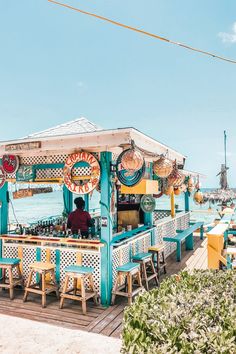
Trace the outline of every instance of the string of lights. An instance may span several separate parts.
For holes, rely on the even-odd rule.
[[[52,0],[47,1],[60,6],[61,6],[80,13],[89,16],[105,21],[117,26],[145,35],[171,44],[179,46],[188,50],[189,50],[217,59],[231,63],[236,64],[236,60],[224,57],[207,51],[192,47],[192,46],[179,42],[177,42],[161,36],[133,27],[124,24],[102,16],[77,8],[71,6],[67,4]]]

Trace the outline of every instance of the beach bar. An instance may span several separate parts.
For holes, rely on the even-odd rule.
[[[117,268],[130,262],[135,255],[146,251],[153,245],[163,243],[166,257],[176,250],[176,243],[169,240],[164,242],[165,237],[170,238],[189,227],[190,220],[189,203],[189,193],[186,187],[192,175],[184,170],[185,156],[133,128],[125,128],[110,130],[103,130],[83,117],[53,128],[18,139],[0,143],[1,168],[0,173],[0,210],[1,258],[19,258],[21,271],[25,280],[29,277],[29,265],[36,261],[54,263],[56,280],[61,290],[65,279],[65,268],[74,265],[93,268],[94,285],[103,305],[110,305],[113,287],[117,276]],[[36,234],[30,234],[23,229],[16,233],[10,229],[8,218],[8,208],[11,197],[8,188],[10,182],[35,187],[38,183],[48,185],[57,183],[63,187],[64,219],[73,209],[73,200],[76,195],[82,195],[86,203],[86,210],[89,210],[90,197],[95,189],[100,193],[100,210],[94,215],[95,223],[89,239],[83,239],[67,232],[63,223],[55,220],[48,224],[48,231],[40,234],[43,225],[39,223]],[[165,191],[170,197],[170,210],[158,210],[158,200]],[[185,193],[185,210],[176,212],[174,196],[180,193]],[[169,168],[168,161],[172,163],[169,173],[169,184],[165,184],[168,178],[159,178],[155,172],[161,168],[164,172]],[[161,164],[155,164],[160,159]],[[36,204],[31,208],[37,208]]]

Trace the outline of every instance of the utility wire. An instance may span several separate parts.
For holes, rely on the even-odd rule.
[[[137,28],[129,26],[124,24],[105,17],[77,8],[71,6],[67,4],[58,2],[53,0],[48,0],[48,2],[67,8],[86,15],[89,16],[111,23],[111,24],[125,28],[129,30],[137,32],[142,34],[168,43],[182,47],[189,50],[197,52],[201,54],[205,55],[221,60],[235,64],[236,64],[236,60],[231,59],[217,55],[213,53],[196,48],[193,47],[180,42],[173,41],[169,39]]]

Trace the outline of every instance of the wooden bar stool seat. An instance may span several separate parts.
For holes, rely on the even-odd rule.
[[[148,252],[152,253],[153,258],[153,262],[156,268],[156,272],[158,276],[159,279],[162,271],[162,269],[165,275],[166,273],[166,266],[164,250],[164,244],[160,243],[149,247],[148,250]]]
[[[123,296],[128,298],[128,304],[131,305],[133,297],[141,291],[144,290],[142,283],[140,271],[140,265],[137,263],[131,262],[120,266],[116,268],[117,272],[117,278],[115,282],[115,284],[112,291],[112,304],[114,304],[116,296],[117,295]],[[138,283],[138,287],[135,289],[133,289],[133,281],[136,277]],[[121,278],[125,277],[125,281]],[[126,289],[126,283],[127,285],[127,292]]]
[[[59,291],[58,286],[56,282],[55,275],[55,265],[51,263],[47,262],[36,262],[29,265],[30,271],[26,286],[24,295],[23,299],[24,303],[27,299],[29,293],[33,293],[38,294],[42,296],[42,308],[46,307],[46,295],[50,293],[55,292],[57,296],[58,300],[59,298]],[[38,282],[36,280],[36,283],[32,282],[32,278],[34,274],[38,274],[40,278]],[[52,276],[50,281],[46,281],[46,276],[48,275]]]
[[[20,284],[23,288],[24,287],[24,283],[22,275],[20,268],[20,264],[21,260],[17,258],[0,258],[0,268],[2,271],[2,277],[0,283],[0,288],[6,289],[5,288],[9,289],[10,297],[11,301],[14,297],[14,287]],[[16,269],[17,273],[17,278],[13,278],[13,269]],[[8,279],[6,276],[6,271],[8,271]]]
[[[84,315],[87,311],[86,306],[86,301],[92,297],[96,305],[98,301],[98,296],[94,286],[93,277],[94,268],[75,265],[72,265],[65,268],[65,280],[63,288],[61,295],[60,305],[60,309],[64,308],[63,307],[65,298],[80,301],[82,302],[82,309]],[[70,278],[74,279],[73,280],[73,287],[68,286]],[[86,290],[85,283],[87,281],[89,285],[89,290]]]
[[[154,266],[152,258],[152,253],[146,252],[148,253],[143,252],[145,253],[139,253],[135,255],[132,257],[133,261],[139,263],[140,265],[140,267],[142,279],[145,283],[146,289],[149,290],[149,282],[153,279],[155,279],[157,286],[159,285],[158,277],[156,272]],[[147,269],[150,268],[150,273],[147,272]]]

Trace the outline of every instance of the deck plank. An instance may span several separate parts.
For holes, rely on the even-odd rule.
[[[41,300],[40,296],[34,295],[30,295],[29,300],[25,303],[22,302],[23,292],[19,289],[15,289],[15,298],[12,302],[9,298],[9,291],[0,290],[0,313],[46,323],[67,328],[84,330],[90,332],[99,333],[108,336],[119,338],[122,331],[122,322],[124,309],[127,304],[127,300],[121,297],[117,297],[117,304],[107,308],[100,305],[95,306],[92,301],[87,303],[87,314],[83,315],[80,303],[69,300],[65,301],[65,306],[61,311],[59,308],[59,303],[54,295],[47,296],[47,306],[44,310],[41,306]],[[181,262],[176,262],[176,254],[175,252],[167,258],[167,274],[162,276],[161,280],[184,269],[192,270],[196,268],[199,269],[207,269],[207,239],[201,240],[199,236],[194,236],[194,240],[195,246],[193,251],[185,251],[184,244],[182,250],[182,258]]]
[[[101,333],[105,328],[110,326],[111,322],[113,322],[118,315],[122,313],[122,317],[123,319],[123,315],[124,305],[122,304],[123,305],[119,305],[114,309],[102,320],[93,328],[92,332],[95,333]],[[121,324],[121,321],[120,322]]]

